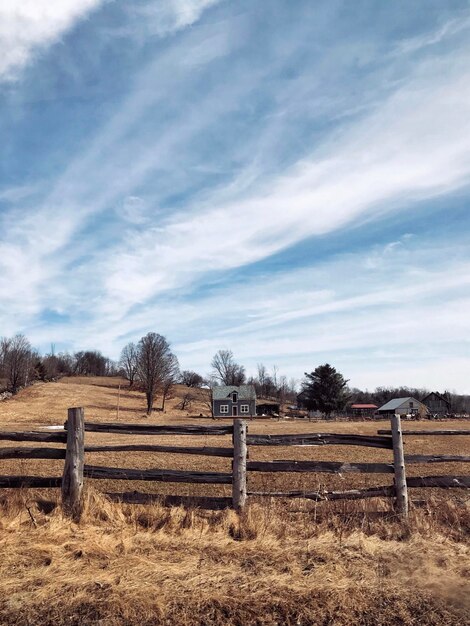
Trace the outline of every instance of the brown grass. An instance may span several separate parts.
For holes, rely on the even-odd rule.
[[[424,491],[416,495],[427,500],[423,506],[413,507],[408,525],[404,525],[394,516],[388,500],[328,503],[282,502],[269,499],[253,502],[241,519],[232,511],[210,512],[181,507],[167,508],[158,503],[146,506],[112,504],[100,491],[136,490],[193,495],[228,494],[227,487],[110,481],[88,481],[84,517],[78,526],[63,518],[55,502],[57,491],[4,491],[0,498],[0,624],[91,625],[107,626],[176,624],[235,625],[320,625],[324,626],[447,625],[469,625],[470,511],[462,492]],[[0,428],[25,430],[64,422],[67,406],[85,406],[88,420],[105,421],[116,420],[117,381],[113,379],[65,379],[61,382],[35,386],[21,392],[17,398],[0,404]],[[347,475],[343,478],[325,475],[251,475],[250,489],[342,488],[390,482],[390,476]],[[87,459],[88,463],[132,467],[156,467],[228,470],[229,460],[190,456],[114,453]],[[365,448],[330,446],[322,448],[251,448],[251,459],[285,458],[343,460],[388,460],[390,452]],[[170,400],[168,413],[145,418],[142,394],[124,389],[121,399],[121,422],[191,423],[189,416],[175,409],[178,399]],[[324,431],[374,433],[387,423],[310,424],[257,421],[249,425],[251,432],[301,432]],[[131,437],[87,433],[87,443],[147,442],[230,445],[229,438]],[[409,439],[407,453],[468,453],[468,437]],[[62,462],[30,461],[2,461],[2,473],[61,474]],[[410,467],[409,474],[466,473],[466,467],[453,464]],[[422,422],[420,428],[435,426]]]
[[[158,504],[144,507],[115,505],[96,492],[88,491],[85,515],[79,527],[63,519],[59,507],[44,514],[32,494],[18,492],[2,501],[0,512],[0,624],[31,625],[99,624],[103,626],[176,624],[237,625],[259,624],[410,625],[460,625],[468,624],[470,555],[464,540],[470,512],[450,502],[413,511],[409,526],[404,527],[396,519],[364,516],[354,503],[349,503],[348,510],[314,519],[314,513],[291,513],[275,501],[262,506],[255,503],[241,519],[233,511],[205,512],[180,508],[167,509]]]

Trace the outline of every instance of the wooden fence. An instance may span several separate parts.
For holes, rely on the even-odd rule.
[[[406,477],[405,463],[470,462],[470,456],[442,455],[404,455],[403,435],[470,435],[470,430],[402,431],[400,417],[396,415],[391,417],[391,430],[379,430],[377,435],[319,433],[270,435],[248,434],[246,420],[234,418],[233,425],[153,425],[85,422],[83,408],[70,408],[64,432],[0,432],[0,440],[42,443],[64,443],[66,448],[38,447],[14,447],[0,448],[0,459],[65,459],[62,477],[12,476],[0,476],[0,488],[28,487],[41,488],[61,487],[64,512],[75,520],[80,518],[83,501],[82,495],[84,478],[96,479],[129,480],[182,483],[232,484],[232,498],[198,498],[201,504],[205,501],[217,501],[219,508],[231,506],[240,512],[246,504],[248,496],[294,498],[304,498],[317,501],[379,497],[394,497],[399,514],[406,518],[408,511],[408,489],[417,487],[470,488],[470,476],[442,476]],[[330,491],[250,492],[247,488],[247,476],[249,472],[278,472],[367,473],[394,474],[394,484],[390,485],[343,491]],[[85,465],[85,454],[91,452],[115,452],[120,451],[177,453],[232,458],[232,472],[220,472],[155,469],[134,469]],[[362,446],[393,450],[393,463],[362,463],[292,460],[248,461],[248,446],[320,446],[325,445]],[[85,432],[108,433],[131,435],[232,435],[233,447],[154,445],[143,444],[121,445],[85,445]],[[109,494],[127,502],[141,503],[159,497],[148,494]],[[178,496],[166,496],[166,501],[171,503],[180,501]]]

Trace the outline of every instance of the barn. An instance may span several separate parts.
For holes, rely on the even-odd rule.
[[[408,415],[412,415],[424,417],[428,414],[428,410],[424,404],[412,397],[405,397],[401,398],[396,398],[391,400],[382,406],[377,411],[377,413],[383,416],[398,414],[403,416]]]
[[[430,392],[422,401],[432,415],[447,415],[451,413],[451,404],[449,400],[444,396],[436,392]]]

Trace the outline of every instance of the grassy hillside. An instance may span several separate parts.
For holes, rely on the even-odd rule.
[[[78,526],[62,517],[55,490],[0,492],[0,623],[20,625],[98,625],[103,626],[146,625],[330,625],[334,626],[437,625],[451,626],[470,624],[470,553],[469,549],[470,511],[464,492],[415,491],[414,498],[427,500],[412,508],[409,524],[403,525],[394,515],[389,501],[319,503],[267,500],[253,502],[241,519],[232,511],[212,512],[182,507],[166,508],[160,504],[127,506],[110,502],[103,492],[136,489],[162,493],[199,494],[230,493],[227,486],[185,485],[115,481],[87,481],[85,515]],[[23,391],[15,398],[0,404],[0,428],[24,430],[63,423],[68,406],[85,406],[87,418],[99,421],[116,421],[117,379],[65,379],[57,383],[37,385]],[[91,463],[128,467],[156,467],[228,470],[230,461],[225,459],[142,453],[94,454]],[[249,478],[253,489],[347,487],[359,484],[390,483],[390,476],[258,475]],[[250,449],[254,459],[283,458],[346,460],[384,460],[390,458],[390,451],[336,446]],[[146,418],[142,394],[122,389],[119,421],[150,423],[206,423],[176,409],[179,398],[171,399],[166,412]],[[324,431],[372,433],[386,424],[368,423],[313,424],[256,421],[249,424],[251,432],[291,432]],[[468,438],[424,438],[410,439],[407,452],[468,454]],[[1,461],[2,473],[61,474],[62,461]],[[466,467],[447,464],[436,467],[412,466],[409,473],[466,473]],[[190,438],[190,445],[230,445],[229,438]],[[87,433],[87,442],[116,443],[116,435]],[[119,436],[119,442],[143,440],[136,437]],[[170,444],[170,437],[156,439]],[[172,437],[171,444],[183,439]]]

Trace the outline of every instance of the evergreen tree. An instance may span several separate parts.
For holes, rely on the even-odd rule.
[[[305,373],[305,378],[302,385],[302,399],[309,410],[318,410],[322,412],[328,420],[332,412],[339,411],[343,409],[349,398],[347,383],[348,382],[335,368],[328,364],[318,366],[312,373]]]

